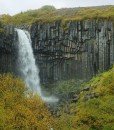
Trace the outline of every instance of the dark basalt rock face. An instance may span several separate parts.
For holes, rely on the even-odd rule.
[[[34,50],[35,55],[37,64],[39,65],[40,70],[41,82],[43,83],[56,81],[64,79],[76,78],[79,79],[87,80],[98,73],[108,69],[113,63],[114,61],[114,30],[113,25],[111,21],[106,21],[86,20],[88,21],[74,22],[68,22],[67,24],[67,28],[66,32],[61,26],[61,22],[60,21],[48,24],[40,24],[36,23],[32,25],[31,30],[32,45]]]
[[[36,60],[36,64],[39,66],[41,83],[48,83],[55,82],[60,80],[64,80],[74,78],[78,79],[87,80],[98,73],[108,69],[113,63],[114,61],[114,31],[113,24],[111,21],[107,21],[85,20],[87,21],[72,22],[68,22],[66,26],[67,30],[62,29],[62,24],[59,20],[53,23],[42,24],[38,23],[34,23],[31,27],[27,26],[23,26],[20,28],[24,28],[30,31],[31,34],[32,44],[33,49]],[[6,29],[6,33],[4,34],[0,34],[0,73],[3,72],[11,72],[18,73],[17,69],[18,63],[17,59],[18,55],[17,50],[18,52],[17,43],[17,38],[16,33],[13,26],[7,26]]]
[[[12,73],[17,74],[17,67],[18,69],[17,64],[17,46],[16,44],[17,40],[17,36],[15,30],[14,32],[14,27],[11,25],[7,25],[9,26],[5,26],[4,29],[5,31],[2,33],[0,33],[0,73],[8,73],[8,72]]]

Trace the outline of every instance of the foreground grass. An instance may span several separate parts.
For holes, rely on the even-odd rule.
[[[85,85],[89,86],[89,90],[83,91],[82,90],[79,96],[79,101],[76,103],[72,103],[68,106],[65,106],[61,111],[61,115],[58,119],[57,117],[58,130],[114,130],[114,66],[112,69],[94,78],[89,82]],[[65,107],[67,107],[67,112],[65,112]]]
[[[26,87],[23,82],[19,79],[9,74],[4,74],[6,75],[0,75],[0,129],[3,130],[26,130],[30,129],[35,130],[49,130],[53,125],[53,119],[51,116],[51,115],[43,101],[36,95],[36,96],[31,93],[27,93],[27,91]]]
[[[1,75],[0,76],[0,129],[17,130],[26,130],[30,129],[35,130],[48,130],[52,127],[56,130],[114,130],[114,66],[112,69],[106,72],[105,72],[98,76],[93,78],[90,82],[87,83],[83,86],[90,88],[88,89],[82,89],[80,92],[78,102],[74,103],[70,102],[69,104],[65,104],[58,112],[59,113],[56,117],[56,115],[51,115],[49,111],[44,103],[39,97],[27,92],[26,86],[24,84],[20,79],[13,76],[9,74]],[[62,83],[62,91],[63,93],[64,86]],[[71,87],[73,84],[68,83]]]

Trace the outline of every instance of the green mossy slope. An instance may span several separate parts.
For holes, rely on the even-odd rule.
[[[22,12],[11,17],[12,16],[7,15],[3,15],[1,21],[6,24],[8,23],[13,24],[19,25],[22,24],[29,24],[29,25],[35,22],[48,23],[56,21],[62,21],[63,25],[64,25],[69,21],[79,21],[89,19],[102,19],[113,20],[114,22],[114,6],[109,5],[111,6],[107,6],[91,7],[85,7],[73,8],[69,8],[55,9],[55,7],[51,6],[45,6],[39,9],[35,10],[29,10],[25,12]]]
[[[79,94],[79,99],[77,103],[71,103],[69,108],[67,105],[67,108],[70,111],[66,113],[65,110],[66,108],[62,109],[61,111],[61,115],[58,119],[57,117],[58,127],[58,129],[63,130],[114,130],[114,66],[112,69],[107,72],[105,72],[102,74],[94,78],[89,82],[85,85],[90,87],[89,90],[85,90],[81,91],[80,96]]]

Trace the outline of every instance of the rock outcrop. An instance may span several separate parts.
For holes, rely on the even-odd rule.
[[[32,44],[33,49],[36,60],[36,63],[39,67],[40,73],[41,83],[48,83],[73,78],[87,80],[98,73],[108,69],[113,63],[114,61],[114,29],[113,24],[111,21],[101,20],[88,20],[84,21],[69,21],[66,25],[66,29],[63,28],[62,25],[61,21],[57,21],[52,23],[36,23],[32,24],[31,28],[29,29],[31,34]],[[13,27],[12,26],[8,26],[7,28],[6,26],[6,33],[0,35],[0,72],[12,72],[16,73],[17,72],[16,68],[18,64],[17,57],[18,57],[17,52],[17,37]]]
[[[4,32],[0,33],[0,73],[5,73],[9,72],[12,73],[17,74],[17,46],[16,41],[17,43],[17,39],[16,36],[17,38],[15,31],[14,32],[14,27],[12,25],[8,26],[10,25],[4,27]]]
[[[61,28],[62,24],[59,20],[53,23],[42,24],[36,23],[32,25],[31,30],[32,45],[33,47],[37,63],[38,64],[39,64],[41,80],[43,83],[48,82],[73,78],[81,79],[86,80],[90,79],[92,76],[107,69],[113,64],[114,60],[114,31],[113,24],[111,21],[107,21],[101,20],[100,21],[94,20],[88,20],[84,21],[72,21],[67,23],[66,26],[67,29],[65,31],[62,27]]]

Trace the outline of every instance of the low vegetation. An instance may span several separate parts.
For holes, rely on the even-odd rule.
[[[99,75],[100,76],[95,77],[89,82],[83,85],[82,89],[80,92],[78,101],[79,102],[75,103],[72,102],[63,106],[58,112],[58,116],[54,115],[51,115],[44,102],[36,95],[27,92],[27,89],[23,82],[18,78],[16,78],[10,74],[8,74],[0,75],[0,129],[6,129],[10,130],[16,129],[14,130],[25,129],[31,129],[48,130],[52,127],[56,130],[114,130],[114,66],[112,69]],[[89,88],[85,90],[85,86]]]
[[[55,115],[51,115],[44,102],[36,95],[27,92],[27,89],[22,80],[13,76],[9,74],[0,75],[0,129],[18,129],[16,130],[22,129],[27,130],[29,129],[48,130],[52,127],[56,130],[114,130],[114,66],[113,68],[106,72],[95,77],[89,82],[83,85],[84,87],[81,88],[78,101],[74,103],[72,102],[64,104],[63,107],[59,108],[57,113],[59,114]],[[71,88],[75,86],[75,82],[74,84],[73,80],[71,85],[69,80],[69,84]],[[64,86],[64,83],[61,85]],[[85,89],[85,85],[87,89]]]
[[[15,77],[10,74],[3,74],[5,75],[0,75],[0,129],[3,130],[27,130],[29,129],[48,130],[52,127],[54,123],[52,122],[54,121],[51,115],[43,101],[36,95],[31,94],[33,93],[28,93],[26,87],[22,81],[18,78]]]
[[[86,84],[89,88],[88,90],[84,90],[80,93],[78,102],[76,103],[72,103],[68,105],[61,109],[60,115],[61,115],[60,117],[56,119],[58,125],[57,130],[114,130],[114,66],[112,69],[94,78],[88,83]]]
[[[110,6],[112,5],[108,6],[92,7],[88,7],[70,8],[56,9],[55,7],[51,6],[45,6],[39,9],[33,10],[29,10],[25,12],[22,12],[11,17],[10,15],[2,15],[1,21],[5,24],[9,23],[12,24],[20,25],[21,24],[25,24],[29,25],[35,22],[39,22],[43,23],[47,22],[62,21],[63,26],[69,21],[79,21],[89,19],[102,19],[113,20],[114,22],[114,6]]]
[[[81,80],[71,79],[69,80],[59,81],[53,85],[52,86],[53,90],[52,88],[53,93],[58,94],[65,95],[69,95],[67,94],[74,92],[78,92],[80,90],[79,86],[84,82]]]

